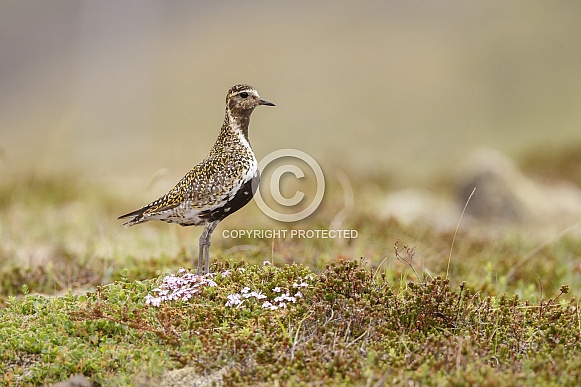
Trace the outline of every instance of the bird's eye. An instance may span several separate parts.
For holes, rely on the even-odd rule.
[[[242,92],[244,93],[240,93],[240,95],[242,98],[246,98],[250,95],[246,92]]]

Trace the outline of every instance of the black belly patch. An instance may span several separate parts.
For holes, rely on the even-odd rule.
[[[198,218],[210,221],[221,220],[245,206],[253,197],[254,191],[258,186],[259,180],[259,176],[257,173],[253,178],[241,186],[241,187],[231,200],[225,202],[223,206],[211,210],[203,211],[198,214]]]

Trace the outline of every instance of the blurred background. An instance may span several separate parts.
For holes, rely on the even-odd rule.
[[[259,109],[253,114],[249,137],[258,159],[285,147],[308,153],[322,166],[328,184],[325,199],[318,213],[299,224],[274,224],[252,203],[220,225],[213,238],[213,257],[282,262],[305,262],[319,270],[332,259],[365,257],[377,265],[393,255],[394,241],[417,246],[423,272],[446,273],[453,232],[473,187],[479,187],[466,212],[476,218],[494,215],[492,233],[482,233],[465,217],[453,266],[458,280],[492,278],[508,274],[506,284],[537,283],[538,272],[555,281],[581,284],[581,239],[568,240],[581,215],[581,1],[425,1],[405,0],[356,2],[135,0],[129,1],[34,1],[4,0],[0,2],[0,257],[0,294],[13,294],[22,283],[44,291],[108,282],[128,267],[136,278],[146,278],[191,262],[201,230],[151,222],[125,231],[115,217],[140,207],[168,191],[213,145],[223,119],[226,91],[236,83],[250,83],[277,107]],[[326,228],[358,229],[360,237],[351,241],[232,240],[218,236],[225,228]],[[524,242],[506,235],[501,223],[545,225],[554,223],[550,233],[543,227],[538,240]],[[33,279],[46,286],[32,286]]]
[[[331,5],[302,1],[289,2],[233,1],[216,2],[143,0],[137,1],[32,1],[4,0],[0,5],[0,175],[4,180],[16,172],[73,173],[99,180],[119,177],[132,180],[128,189],[142,190],[144,183],[163,167],[173,177],[179,177],[206,154],[216,137],[223,117],[223,103],[227,89],[235,83],[250,83],[278,107],[254,113],[250,136],[258,158],[280,148],[296,148],[309,153],[324,165],[338,166],[359,174],[389,174],[406,186],[447,171],[477,147],[489,146],[515,156],[538,145],[558,147],[581,141],[581,3],[574,1],[465,2],[460,0],[335,2]]]

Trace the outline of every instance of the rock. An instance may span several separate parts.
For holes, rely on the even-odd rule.
[[[452,187],[453,197],[438,196],[427,190],[410,188],[390,193],[380,204],[379,212],[383,218],[393,218],[405,225],[425,225],[440,231],[454,230],[466,205],[465,215],[462,219],[461,228],[478,228],[482,230],[501,231],[507,227],[517,227],[526,231],[537,231],[542,238],[549,231],[558,231],[575,224],[580,224],[579,231],[581,231],[581,189],[569,182],[546,184],[524,175],[513,161],[498,151],[487,149],[474,151],[460,167]],[[475,188],[474,193],[467,204],[468,199]]]
[[[553,184],[549,185],[538,182],[524,175],[508,157],[496,151],[488,149],[476,150],[463,165],[458,175],[456,189],[456,204],[457,208],[463,208],[472,190],[477,188],[466,209],[466,214],[479,221],[488,223],[507,224],[526,226],[539,226],[554,225],[558,227],[573,223],[578,222],[581,216],[581,190],[572,183]]]
[[[427,190],[410,188],[390,193],[381,204],[380,213],[384,218],[393,218],[402,224],[407,226],[419,224],[428,225],[435,228],[440,231],[446,231],[454,228],[460,216],[460,212],[449,198],[443,198],[439,197]]]
[[[90,387],[92,386],[91,382],[82,375],[75,375],[66,381],[61,382],[51,385],[54,387]]]

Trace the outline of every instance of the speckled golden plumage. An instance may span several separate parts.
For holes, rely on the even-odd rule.
[[[226,110],[224,122],[217,140],[207,157],[188,172],[167,194],[137,210],[123,215],[118,219],[131,218],[123,225],[130,226],[152,220],[159,220],[184,226],[201,225],[206,226],[199,241],[198,274],[202,273],[202,262],[205,257],[205,268],[204,272],[208,272],[209,262],[209,249],[211,233],[222,219],[241,208],[251,200],[259,179],[258,164],[248,140],[248,129],[251,112],[259,105],[274,106],[271,102],[261,99],[255,88],[245,84],[239,84],[230,89],[226,98]]]

